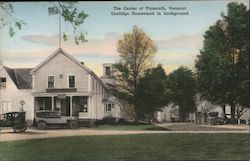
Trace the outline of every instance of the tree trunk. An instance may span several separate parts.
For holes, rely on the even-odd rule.
[[[135,74],[133,77],[134,94],[133,103],[134,104],[135,112],[135,122],[137,122],[139,118],[138,110],[137,99],[137,77]]]
[[[184,122],[186,117],[185,114],[186,113],[181,110],[179,110],[180,115],[182,123],[183,122]]]
[[[224,114],[226,114],[226,105],[224,104],[222,104],[222,109]]]
[[[231,118],[234,119],[235,119],[235,104],[233,102],[231,105]]]
[[[223,112],[222,117],[224,121],[227,120],[226,111],[226,105],[224,104],[222,104],[222,110]]]
[[[136,100],[134,104],[135,116],[135,122],[139,121],[140,116],[139,112],[140,112],[138,108],[138,106]]]
[[[136,123],[139,119],[138,112],[136,106],[137,105],[133,105],[135,106],[135,113],[134,120]]]

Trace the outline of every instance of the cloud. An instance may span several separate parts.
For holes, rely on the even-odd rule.
[[[195,58],[198,53],[199,52],[159,52],[156,56],[157,59],[162,60],[167,60],[165,59],[174,60],[179,59],[184,60],[188,59]]]
[[[99,39],[88,39],[88,42],[79,45],[75,44],[74,37],[72,36],[69,37],[69,40],[65,41],[63,39],[61,45],[64,50],[65,48],[67,52],[72,53],[79,53],[83,54],[96,53],[106,55],[117,55],[116,50],[116,43],[121,36],[120,34],[113,32],[109,32],[105,34],[103,38]],[[46,35],[26,35],[22,36],[23,40],[28,42],[37,44],[53,46],[54,47],[58,47],[59,45],[58,34],[48,36]]]
[[[23,35],[22,38],[22,40],[32,43],[37,44],[47,45],[51,46],[55,46],[57,42],[55,38],[57,37],[57,39],[59,35],[50,35],[51,36],[43,35],[38,35],[26,34],[28,35]]]
[[[195,48],[200,49],[202,48],[203,38],[202,34],[197,34],[195,35],[185,35],[177,37],[174,37],[169,39],[161,40],[157,40],[156,43],[159,49],[179,48]]]
[[[109,32],[105,34],[103,38],[97,39],[88,39],[88,42],[84,43],[85,44],[76,45],[74,41],[74,37],[70,36],[68,41],[66,41],[66,42],[62,40],[62,48],[66,49],[68,52],[73,53],[89,54],[90,53],[97,53],[105,55],[117,55],[116,46],[117,41],[122,38],[122,35],[118,33],[114,32]],[[161,49],[182,48],[193,48],[198,49],[202,48],[203,37],[202,34],[198,34],[194,35],[185,35],[177,37],[173,37],[168,39],[159,40],[155,40],[155,42],[159,50]],[[28,42],[37,44],[46,45],[57,47],[59,46],[58,34],[53,34],[55,35],[26,35],[22,36],[23,40]]]
[[[70,38],[67,42],[62,41],[62,48],[73,56],[80,61],[84,61],[87,66],[99,75],[101,75],[102,69],[102,64],[108,62],[115,62],[118,58],[118,54],[116,50],[117,46],[116,45],[117,41],[122,38],[121,34],[114,32],[107,32],[102,38],[96,39],[90,38],[85,44],[76,45],[72,36]],[[174,69],[177,69],[181,65],[193,66],[196,55],[199,53],[199,49],[202,48],[202,41],[203,39],[201,34],[197,34],[195,35],[185,35],[177,37],[173,37],[168,39],[162,40],[154,40],[158,47],[158,51],[155,58],[155,62],[163,64],[164,67],[168,73]],[[36,44],[47,45],[46,49],[42,50],[31,50],[27,49],[27,51],[23,50],[15,50],[1,51],[1,56],[4,61],[8,64],[13,67],[33,67],[39,64],[39,62],[43,60],[58,49],[58,34],[56,35],[23,35],[22,38],[24,41]],[[33,61],[22,61],[24,60],[35,60]]]
[[[55,47],[54,49],[40,50],[35,50],[19,51],[12,50],[8,51],[1,51],[1,58],[4,59],[17,59],[22,58],[26,59],[33,58],[44,58],[48,56],[53,53],[56,49]]]

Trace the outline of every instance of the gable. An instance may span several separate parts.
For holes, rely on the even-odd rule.
[[[57,50],[52,54],[48,57],[42,62],[31,71],[31,74],[33,74],[39,70],[41,68],[47,64],[52,60],[59,55],[63,55],[76,64],[80,67],[84,69],[89,72],[91,72],[90,69],[89,69],[85,66],[83,65],[74,58],[69,54],[65,52],[65,51],[60,48]]]
[[[59,53],[57,54],[43,65],[37,70],[36,69],[35,75],[39,75],[41,73],[49,73],[53,75],[53,74],[57,75],[64,74],[62,75],[75,74],[73,75],[80,74],[86,74],[90,73],[84,68],[64,54],[63,53]]]
[[[51,70],[64,70],[73,68],[73,66],[76,67],[80,68],[87,73],[93,76],[103,87],[104,88],[108,90],[106,86],[105,85],[96,74],[87,67],[86,66],[82,64],[69,54],[62,49],[60,48],[57,50],[42,62],[31,71],[32,76],[33,75],[44,67],[49,66],[48,69]],[[55,67],[59,67],[59,69],[57,68],[53,68],[53,64],[52,66],[53,63]]]
[[[19,89],[32,89],[32,77],[30,73],[30,71],[33,69],[29,68],[20,68],[12,69],[8,67],[4,66],[2,66],[3,68],[9,76],[12,81],[16,86]]]

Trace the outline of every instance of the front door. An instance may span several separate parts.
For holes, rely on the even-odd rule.
[[[55,102],[54,100],[55,104],[55,110],[61,111],[64,116],[70,116],[70,97],[66,97],[62,98],[55,97]]]

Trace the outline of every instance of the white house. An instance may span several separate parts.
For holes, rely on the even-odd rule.
[[[32,120],[34,116],[34,112],[38,110],[47,110],[62,111],[65,116],[73,116],[75,112],[79,112],[79,118],[89,120],[98,120],[103,118],[106,116],[111,116],[119,119],[121,117],[120,110],[121,106],[116,98],[110,94],[109,90],[103,81],[92,71],[63,50],[59,49],[34,68],[32,69],[11,69],[4,66],[0,67],[0,77],[3,88],[0,89],[1,113],[8,111],[20,110],[20,100],[24,100],[26,102],[23,106],[27,114],[26,116],[28,120]],[[109,73],[112,77],[111,69],[112,65],[110,63]],[[105,74],[109,71],[105,70],[103,78],[108,79]],[[17,85],[22,84],[21,88]]]
[[[200,99],[200,95],[197,95],[196,98],[195,102],[196,104],[196,111],[199,112],[218,112],[218,116],[221,117],[223,117],[223,111],[221,106],[213,104],[210,102],[209,101]],[[171,118],[174,118],[178,120],[179,118],[178,106],[173,106],[173,104],[171,104],[167,106],[161,109],[163,110],[156,113],[157,121],[159,122],[172,121]],[[248,122],[250,119],[250,109],[247,109],[247,108],[242,111],[242,116],[239,118]],[[230,118],[231,110],[230,106],[228,104],[225,108],[225,111],[228,118]],[[195,113],[190,113],[189,116],[189,121],[196,122],[194,121],[198,118],[195,118]]]
[[[179,110],[178,106],[173,106],[175,105],[171,104],[167,106],[165,106],[165,107],[160,110],[162,111],[157,111],[156,116],[157,121],[160,122],[167,122],[175,120],[176,121],[177,119],[178,121],[180,117],[179,114]]]
[[[33,101],[31,93],[32,91],[32,85],[31,87],[32,78],[30,74],[31,69],[21,68],[16,69],[12,69],[5,66],[1,63],[0,66],[0,114],[3,113],[7,112],[24,110],[25,111],[29,111],[26,115],[27,119],[31,120],[33,116]]]

